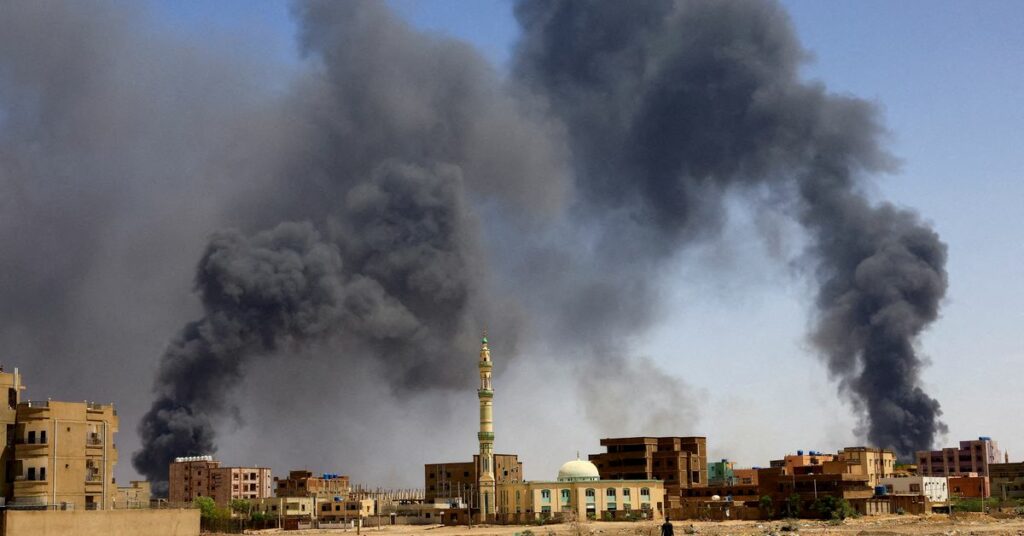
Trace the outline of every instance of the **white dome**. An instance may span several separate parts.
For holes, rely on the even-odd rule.
[[[600,480],[599,472],[596,466],[591,462],[577,459],[567,462],[560,467],[558,474],[558,481],[587,481]]]

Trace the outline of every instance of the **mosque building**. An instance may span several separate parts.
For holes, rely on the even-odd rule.
[[[494,455],[493,387],[491,378],[493,366],[486,332],[481,341],[478,366],[481,378],[478,391],[479,409],[478,453],[472,463],[452,464],[426,464],[425,469],[427,495],[439,498],[446,497],[470,504],[479,522],[524,523],[546,518],[557,519],[626,519],[631,518],[662,519],[666,507],[664,482],[657,479],[601,479],[598,468],[593,463],[577,458],[562,465],[555,480],[535,481],[522,481],[522,464],[515,455]],[[459,472],[466,481],[464,486],[461,482],[454,488],[441,482],[440,478],[459,479]]]

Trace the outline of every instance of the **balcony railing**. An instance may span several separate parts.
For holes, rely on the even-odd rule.
[[[29,408],[49,408],[49,401],[27,401],[22,403]]]
[[[99,434],[93,433],[89,433],[86,438],[86,444],[89,446],[101,446],[103,443],[102,438]]]

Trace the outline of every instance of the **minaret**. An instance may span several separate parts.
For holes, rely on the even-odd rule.
[[[494,439],[492,406],[493,400],[493,393],[491,379],[492,364],[485,330],[481,343],[479,367],[480,375],[480,386],[478,393],[480,408],[480,426],[478,435],[480,467],[479,486],[479,508],[481,521],[486,521],[494,515],[496,494],[493,461],[493,445]]]

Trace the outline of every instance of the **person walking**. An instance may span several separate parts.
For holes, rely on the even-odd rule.
[[[666,515],[665,521],[661,527],[661,536],[674,536],[674,531],[673,526],[668,517]]]

